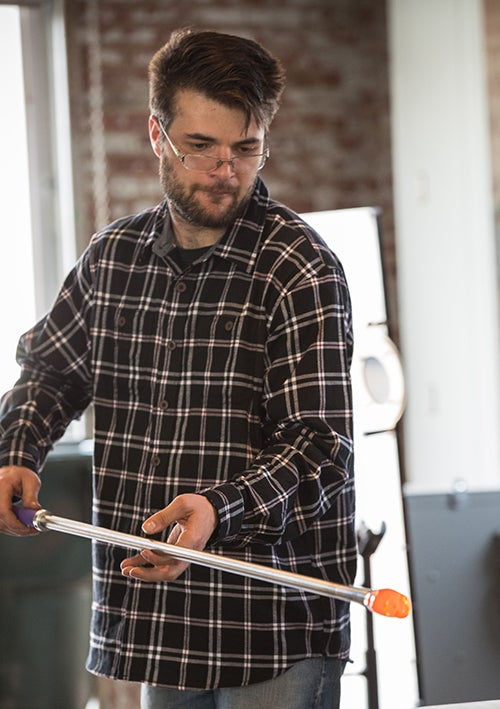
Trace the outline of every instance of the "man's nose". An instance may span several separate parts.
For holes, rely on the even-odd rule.
[[[235,173],[234,157],[229,158],[219,158],[216,167],[214,171],[218,173],[218,175],[231,175]]]

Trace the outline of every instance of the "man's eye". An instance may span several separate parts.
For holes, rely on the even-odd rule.
[[[198,152],[202,152],[208,149],[209,148],[209,144],[207,143],[203,143],[199,142],[201,143],[194,143],[190,144],[189,149]]]
[[[247,145],[245,146],[239,146],[237,152],[241,155],[250,155],[257,154],[258,150],[257,146],[253,145]]]

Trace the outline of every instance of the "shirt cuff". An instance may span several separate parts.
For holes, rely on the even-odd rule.
[[[15,466],[20,466],[28,468],[38,473],[40,465],[40,455],[38,451],[35,447],[29,445],[24,447],[23,449],[17,449],[7,442],[0,444],[0,467]]]
[[[239,534],[243,521],[244,509],[243,498],[241,493],[235,485],[228,483],[205,490],[200,493],[208,499],[215,509],[218,515],[219,520],[219,524],[213,535],[209,542],[212,544],[217,542],[230,541]]]

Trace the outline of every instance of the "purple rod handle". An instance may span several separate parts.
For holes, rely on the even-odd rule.
[[[14,513],[17,517],[25,526],[29,527],[33,527],[33,521],[35,516],[38,511],[37,509],[31,509],[14,505],[12,509]]]

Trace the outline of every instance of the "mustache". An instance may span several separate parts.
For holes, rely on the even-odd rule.
[[[215,182],[208,186],[206,185],[195,185],[194,187],[197,191],[201,191],[209,193],[214,193],[223,192],[233,194],[238,194],[238,188],[231,184],[225,181],[220,180]]]

